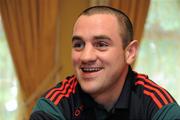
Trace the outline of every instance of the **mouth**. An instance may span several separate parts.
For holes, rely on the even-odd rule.
[[[86,73],[90,73],[97,72],[103,69],[102,67],[82,67],[80,68],[82,72]]]

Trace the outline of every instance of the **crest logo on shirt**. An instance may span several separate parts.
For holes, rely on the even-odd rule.
[[[79,118],[82,111],[83,111],[84,107],[85,106],[81,105],[77,108],[76,107],[73,113],[73,115],[75,118]]]

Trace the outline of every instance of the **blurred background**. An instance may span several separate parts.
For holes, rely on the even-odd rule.
[[[32,107],[40,96],[44,92],[68,75],[73,74],[71,59],[71,35],[74,22],[81,11],[88,7],[96,5],[108,5],[123,10],[130,18],[134,26],[135,33],[134,38],[138,40],[140,45],[139,53],[133,67],[136,71],[148,74],[150,78],[168,90],[178,102],[180,104],[180,78],[180,40],[179,42],[180,34],[180,0],[0,0],[0,120],[28,120]]]

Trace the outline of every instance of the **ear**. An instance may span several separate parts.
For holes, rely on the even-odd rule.
[[[129,65],[133,63],[136,57],[138,50],[138,41],[136,40],[132,40],[134,41],[131,41],[125,49],[125,56],[127,64],[129,64]]]

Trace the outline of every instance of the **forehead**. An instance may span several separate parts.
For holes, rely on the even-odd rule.
[[[105,18],[110,19],[116,21],[116,19],[115,15],[108,13],[97,13],[95,14],[87,15],[83,15],[79,16],[79,19],[78,17],[77,22],[82,19],[87,19],[85,18],[89,19],[98,18],[100,19]]]
[[[114,15],[110,14],[95,14],[91,15],[81,15],[77,20],[74,26],[73,33],[77,33],[79,31],[85,31],[83,32],[88,31],[89,33],[91,32],[95,32],[109,30],[109,32],[112,31],[116,32],[119,31],[119,25],[117,19]]]

